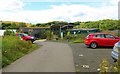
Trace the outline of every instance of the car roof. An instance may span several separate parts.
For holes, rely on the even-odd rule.
[[[92,35],[103,34],[110,34],[108,33],[98,32],[100,33],[92,33],[88,35]],[[112,35],[111,33],[110,35]]]
[[[25,33],[16,33],[19,34],[27,34]]]

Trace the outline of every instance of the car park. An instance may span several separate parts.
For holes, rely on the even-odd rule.
[[[85,45],[86,45],[94,49],[98,47],[99,46],[114,46],[114,44],[118,42],[120,39],[119,37],[109,34],[105,33],[94,33],[87,35],[87,36],[84,41]]]
[[[112,59],[113,57],[113,59],[115,63],[118,59],[120,48],[120,41],[115,44],[111,53]]]
[[[30,41],[33,43],[36,39],[34,36],[29,36],[28,34],[22,33],[18,33],[15,35],[21,38],[21,40]]]

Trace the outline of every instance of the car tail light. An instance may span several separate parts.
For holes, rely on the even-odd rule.
[[[89,39],[90,35],[87,35],[86,39]]]
[[[85,38],[88,39],[89,39],[93,37],[95,35],[89,35]]]

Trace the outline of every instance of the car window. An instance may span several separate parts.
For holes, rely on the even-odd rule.
[[[107,34],[106,33],[105,38],[109,38],[114,39],[115,37],[111,35]]]
[[[18,34],[18,36],[22,36],[22,34]]]
[[[99,34],[94,37],[98,38],[105,38],[103,34]]]
[[[25,36],[29,36],[27,34],[23,34]]]

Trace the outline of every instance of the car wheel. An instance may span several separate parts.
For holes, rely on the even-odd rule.
[[[98,47],[96,46],[98,46],[96,42],[92,42],[90,45],[90,47],[94,49]]]
[[[113,61],[113,62],[117,62],[117,59],[116,59],[112,57]]]
[[[35,40],[31,40],[32,44]]]

